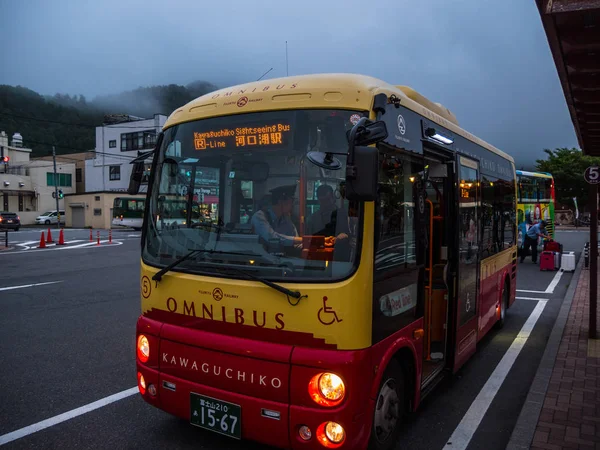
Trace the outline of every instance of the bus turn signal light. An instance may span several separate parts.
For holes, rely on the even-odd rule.
[[[342,402],[345,395],[345,386],[343,380],[337,374],[326,372],[313,376],[309,383],[308,389],[310,397],[318,404],[324,406],[335,406]]]
[[[148,361],[150,353],[149,344],[148,340],[145,335],[141,335],[138,337],[137,346],[137,355],[139,359],[142,363],[146,363]]]

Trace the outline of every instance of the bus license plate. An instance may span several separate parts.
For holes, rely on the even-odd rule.
[[[191,393],[190,403],[191,409],[191,424],[215,432],[241,440],[241,406],[226,402],[202,395]]]

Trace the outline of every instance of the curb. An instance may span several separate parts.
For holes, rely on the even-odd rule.
[[[548,340],[545,350],[523,406],[507,446],[505,450],[521,450],[530,449],[541,412],[559,348],[581,272],[584,264],[584,259],[581,254],[576,268]]]

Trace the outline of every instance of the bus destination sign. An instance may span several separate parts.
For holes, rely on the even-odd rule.
[[[196,150],[223,149],[261,147],[282,147],[287,144],[291,130],[291,125],[284,123],[274,123],[257,126],[249,126],[230,128],[224,128],[216,130],[201,132],[194,132],[194,146]]]

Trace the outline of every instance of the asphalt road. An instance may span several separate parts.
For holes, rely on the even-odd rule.
[[[101,246],[89,242],[89,230],[66,230],[66,241],[80,241],[63,248],[51,246],[41,251],[31,241],[39,240],[40,230],[11,232],[11,242],[20,243],[14,250],[0,252],[0,308],[0,443],[6,434],[55,417],[136,386],[134,342],[135,323],[139,313],[139,233],[123,230],[113,230],[113,245],[106,243],[107,235],[101,238]],[[557,272],[542,272],[527,259],[518,269],[518,289],[537,292],[517,292],[519,299],[508,312],[506,325],[502,330],[494,331],[479,344],[478,351],[457,375],[441,383],[424,401],[405,427],[397,448],[431,449],[454,448],[448,442],[520,331],[538,304],[537,298],[548,300],[528,339],[493,400],[477,425],[468,448],[504,449],[507,443],[529,388],[572,275],[564,272],[553,290],[549,292]],[[145,448],[259,449],[265,447],[248,442],[240,442],[203,431],[147,405],[138,395],[126,395],[121,399],[70,419],[24,436],[7,444],[5,448]],[[557,240],[563,243],[566,251],[576,251],[578,258],[589,233],[582,231],[557,232]]]

